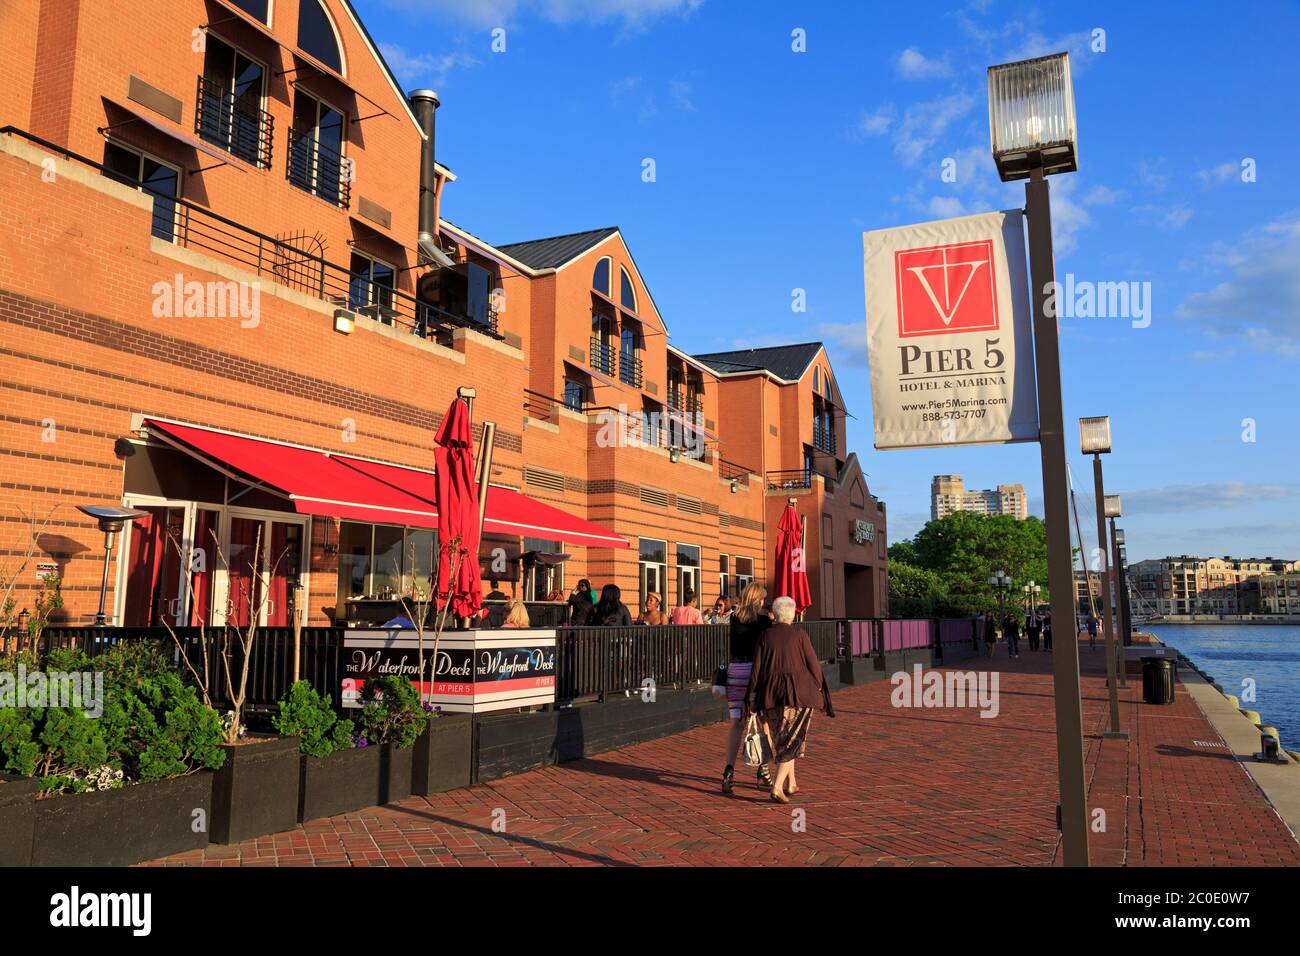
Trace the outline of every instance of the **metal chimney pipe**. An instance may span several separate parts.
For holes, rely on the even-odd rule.
[[[410,93],[408,98],[421,128],[427,137],[422,145],[420,175],[419,218],[419,239],[421,247],[432,243],[437,227],[436,217],[435,132],[435,113],[440,104],[439,96],[433,90],[421,89]]]

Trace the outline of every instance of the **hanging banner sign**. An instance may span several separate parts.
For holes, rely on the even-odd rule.
[[[868,347],[877,449],[1037,441],[1039,435],[1022,211],[1008,210],[863,233]]]

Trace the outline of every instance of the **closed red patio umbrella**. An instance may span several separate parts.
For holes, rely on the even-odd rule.
[[[773,597],[788,596],[795,601],[797,611],[801,613],[811,606],[811,594],[806,572],[806,561],[802,545],[802,523],[793,504],[788,504],[779,520],[775,560],[775,587]]]
[[[483,606],[478,557],[480,538],[480,511],[477,485],[475,481],[473,442],[468,402],[458,397],[451,404],[435,437],[438,447],[435,452],[437,465],[435,478],[439,529],[439,560],[437,605],[440,610],[450,600],[452,615],[458,618],[473,618]],[[455,580],[451,580],[453,564],[457,564]],[[461,556],[453,562],[456,552]]]

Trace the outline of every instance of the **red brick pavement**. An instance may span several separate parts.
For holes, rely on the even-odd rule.
[[[315,821],[293,830],[232,846],[180,854],[147,865],[257,866],[816,865],[828,866],[1049,865],[1059,863],[1054,813],[1057,797],[1053,704],[1049,654],[1028,652],[1023,643],[1021,659],[1009,662],[1001,645],[995,660],[973,659],[956,666],[999,672],[1000,715],[984,720],[973,710],[892,708],[889,682],[845,689],[836,695],[837,719],[815,718],[807,758],[798,763],[800,791],[789,808],[771,803],[741,766],[735,796],[718,793],[723,726],[718,725],[458,791]],[[1181,686],[1173,706],[1157,707],[1140,704],[1140,679],[1130,679],[1122,711],[1128,741],[1102,740],[1107,718],[1103,656],[1081,644],[1089,808],[1105,811],[1105,830],[1090,835],[1094,865],[1300,865],[1300,846],[1226,747],[1201,748],[1194,741],[1221,741]]]

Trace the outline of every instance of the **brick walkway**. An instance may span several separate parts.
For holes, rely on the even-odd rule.
[[[720,725],[450,793],[308,823],[302,828],[233,846],[181,854],[148,865],[528,866],[533,865],[1054,865],[1057,861],[1055,746],[1049,654],[1028,652],[1023,642],[1020,660],[974,658],[957,666],[999,670],[1001,714],[984,720],[974,710],[894,709],[888,681],[844,690],[836,695],[837,720],[815,718],[807,758],[798,764],[800,792],[788,808],[772,804],[744,770],[734,797],[718,793]],[[1089,807],[1106,811],[1106,831],[1090,835],[1093,865],[1300,865],[1300,846],[1225,746],[1199,746],[1221,740],[1180,685],[1172,707],[1140,705],[1140,679],[1130,679],[1121,723],[1131,732],[1129,741],[1102,740],[1106,713],[1103,653],[1081,646]],[[804,811],[804,832],[794,832],[795,810]],[[493,832],[494,820],[504,820],[505,832]]]

